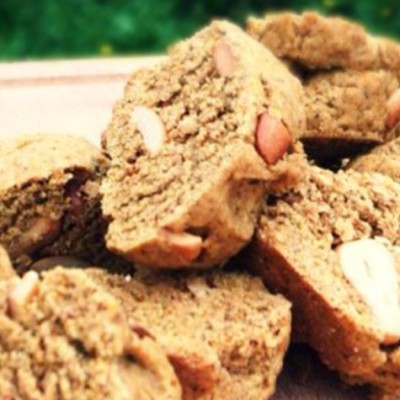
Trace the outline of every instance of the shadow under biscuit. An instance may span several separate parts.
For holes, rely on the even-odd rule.
[[[345,384],[339,379],[339,375],[322,364],[317,355],[312,349],[305,345],[299,344],[293,344],[290,348],[286,356],[284,364],[284,368],[278,380],[277,389],[275,394],[271,400],[363,400],[367,399],[370,392],[366,386],[360,387],[351,387]]]

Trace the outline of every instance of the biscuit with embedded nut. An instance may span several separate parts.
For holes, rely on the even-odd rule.
[[[157,268],[210,267],[227,259],[237,252],[250,240],[258,216],[260,203],[267,183],[278,181],[286,177],[292,160],[298,160],[294,144],[305,125],[304,102],[301,84],[275,56],[237,27],[227,22],[217,21],[195,35],[171,48],[169,60],[156,67],[135,72],[128,81],[124,96],[117,104],[103,142],[111,158],[111,167],[102,186],[104,215],[110,222],[106,240],[109,249],[143,266]]]
[[[122,262],[113,256],[105,249],[104,238],[106,223],[101,217],[99,188],[100,182],[106,171],[108,164],[106,157],[95,147],[82,138],[70,136],[39,134],[23,136],[17,139],[0,142],[0,242],[8,252],[15,268],[21,272],[29,268],[36,259],[46,256],[74,255],[99,264],[106,264],[109,258],[114,266]]]
[[[191,274],[168,275],[160,273],[129,277],[112,275],[102,270],[88,270],[88,275],[117,297],[133,321],[146,328],[164,348],[181,381],[184,400],[215,400],[224,399],[237,400],[241,399],[256,400],[269,398],[275,389],[276,379],[282,367],[283,357],[289,342],[291,317],[289,303],[282,296],[273,296],[268,293],[260,280],[242,273],[214,272]]]
[[[294,337],[308,343],[317,350],[322,359],[329,367],[338,370],[349,382],[370,384],[376,389],[394,395],[400,395],[400,327],[399,290],[400,262],[400,184],[381,174],[350,171],[333,172],[310,166],[306,172],[308,176],[306,180],[290,190],[271,196],[266,200],[259,226],[252,244],[243,256],[244,262],[254,271],[261,275],[268,287],[288,298],[293,303]]]
[[[132,329],[126,315],[117,300],[94,283],[81,271],[64,270],[59,268],[45,274],[40,280],[36,272],[30,271],[21,278],[0,281],[0,392],[3,399],[38,400],[108,399],[121,400],[181,400],[181,389],[173,368],[162,350],[153,339],[136,328]]]

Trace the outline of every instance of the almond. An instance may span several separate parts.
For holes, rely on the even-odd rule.
[[[12,277],[16,274],[9,257],[8,254],[4,248],[0,245],[0,275],[2,279],[5,278]]]
[[[11,292],[8,297],[8,303],[11,315],[15,315],[19,310],[25,306],[35,294],[37,294],[39,287],[39,277],[37,273],[33,271],[28,271],[22,278]]]
[[[189,278],[188,279],[186,283],[188,289],[195,297],[199,298],[203,298],[207,296],[210,292],[210,287],[207,283],[206,279],[202,276],[193,276]]]
[[[141,134],[144,144],[147,150],[151,156],[155,156],[159,154],[164,144],[166,139],[166,135],[164,126],[160,118],[154,111],[147,107],[142,106],[138,106],[133,109],[131,117],[133,122]]]
[[[177,233],[168,231],[164,231],[164,237],[170,247],[182,258],[187,262],[191,262],[195,260],[200,254],[202,250],[202,237],[194,235],[185,232]]]
[[[380,241],[372,239],[363,239],[346,243],[338,247],[339,258],[341,267],[345,277],[361,296],[370,309],[377,322],[378,326],[383,332],[383,343],[388,344],[392,344],[400,341],[400,308],[399,279],[396,268],[395,259],[388,248]]]
[[[386,123],[387,128],[390,130],[394,128],[400,121],[400,89],[397,89],[391,96],[387,102],[387,109],[388,113]]]
[[[291,136],[288,130],[280,120],[273,117],[266,111],[259,117],[256,132],[256,149],[267,164],[272,165],[276,164],[282,156],[286,153],[292,142]]]
[[[40,272],[49,270],[59,266],[67,268],[83,268],[88,267],[93,265],[81,259],[75,257],[69,256],[55,256],[53,257],[49,257],[41,259],[32,264],[30,268],[35,271]]]
[[[234,54],[230,44],[226,41],[228,40],[221,38],[215,45],[213,49],[213,58],[216,69],[219,75],[223,77],[228,77],[232,75],[236,69],[238,64],[238,61]]]
[[[54,239],[59,233],[61,226],[61,221],[45,217],[38,217],[31,220],[29,224],[29,228],[21,234],[18,241],[14,247],[13,245],[14,251],[10,252],[13,254],[25,254],[23,253],[31,254],[46,243],[47,243]]]

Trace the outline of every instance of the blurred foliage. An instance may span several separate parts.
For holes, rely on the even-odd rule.
[[[262,14],[267,11],[289,9],[299,11],[307,9],[313,9],[329,15],[338,14],[362,22],[371,32],[400,38],[400,0],[375,0],[367,1],[345,0],[207,0],[200,1],[186,0],[71,0],[0,0],[0,59],[24,59],[31,58],[102,55],[163,52],[172,42],[191,34],[214,18],[226,18],[242,24],[250,14]]]

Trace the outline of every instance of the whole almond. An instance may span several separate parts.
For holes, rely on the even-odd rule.
[[[203,242],[201,236],[194,235],[184,232],[178,233],[164,230],[163,234],[166,241],[171,248],[182,258],[188,262],[192,262],[201,254]]]
[[[349,282],[360,295],[369,307],[376,321],[378,326],[383,332],[383,337],[382,342],[386,344],[392,344],[400,341],[400,308],[399,277],[396,270],[395,259],[389,250],[381,241],[370,239],[362,239],[360,240],[346,243],[338,247],[340,264],[344,275]]]
[[[39,277],[37,273],[33,271],[28,271],[22,278],[11,292],[8,297],[8,304],[10,311],[11,315],[16,315],[17,312],[27,304],[34,295],[38,292],[39,284]]]
[[[388,111],[386,123],[388,129],[393,129],[400,121],[400,89],[397,89],[391,96],[387,102],[387,113]]]
[[[282,122],[278,119],[273,117],[266,111],[259,117],[256,132],[256,149],[261,156],[268,165],[273,165],[277,163],[282,156],[286,153],[292,142],[291,136],[289,132]]]
[[[28,229],[22,232],[15,244],[11,248],[10,253],[15,256],[26,253],[27,254],[31,254],[39,248],[54,239],[58,235],[61,228],[61,221],[52,219],[47,217],[37,217],[30,221]]]
[[[165,128],[159,116],[151,109],[147,107],[142,106],[138,106],[133,109],[131,116],[133,122],[141,134],[144,144],[151,156],[155,156],[159,154],[165,142],[166,138]]]
[[[232,75],[236,69],[238,64],[238,61],[233,52],[231,45],[226,41],[228,40],[221,38],[215,45],[213,49],[213,58],[216,69],[219,75],[223,77],[227,77]]]
[[[43,258],[37,261],[30,266],[30,269],[39,272],[41,272],[49,270],[59,266],[66,268],[85,268],[94,265],[76,257],[68,256],[55,256],[53,257],[49,257]]]
[[[10,259],[5,249],[0,245],[0,275],[1,279],[10,278],[8,277],[13,277],[17,274],[16,273],[13,267]]]

